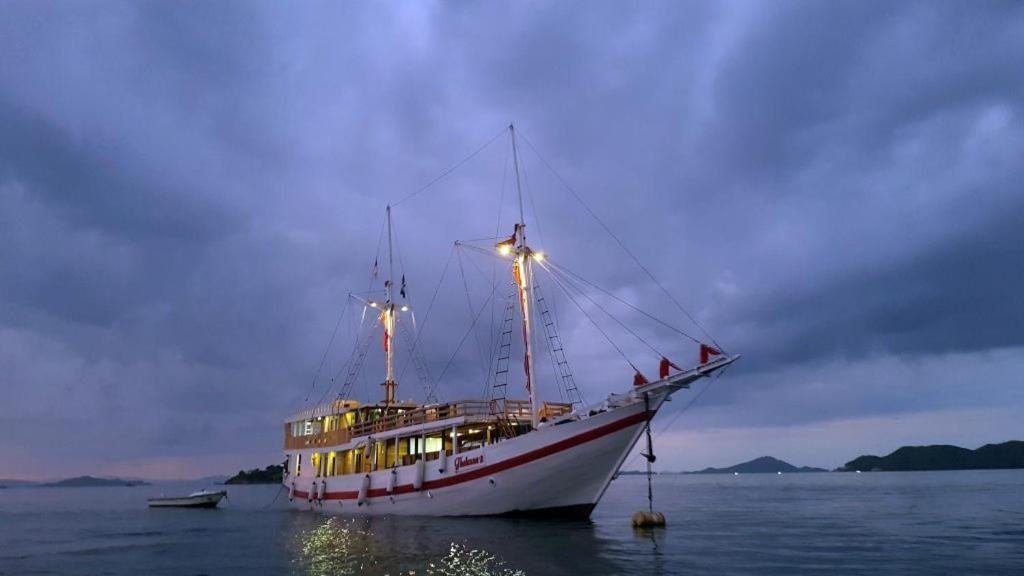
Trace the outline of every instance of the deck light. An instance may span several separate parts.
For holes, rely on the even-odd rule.
[[[401,311],[406,312],[410,309],[409,308],[407,305],[403,305],[401,308]]]
[[[545,253],[541,252],[534,252],[533,255],[534,259],[539,262],[543,261],[546,258]]]
[[[500,244],[498,247],[499,254],[506,256],[510,254],[511,252],[511,246],[508,244]]]

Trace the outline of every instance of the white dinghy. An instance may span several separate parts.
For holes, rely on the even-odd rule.
[[[147,500],[149,507],[175,507],[198,508],[215,508],[223,498],[227,496],[227,491],[218,491],[203,490],[192,493],[187,496],[150,498]]]

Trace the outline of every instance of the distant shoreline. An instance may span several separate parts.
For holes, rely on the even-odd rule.
[[[103,478],[88,476],[80,476],[56,481],[29,481],[13,479],[0,479],[0,488],[70,488],[93,487],[131,487],[152,485],[148,482],[141,480],[129,480],[118,478]]]
[[[862,455],[833,470],[834,472],[919,471],[993,470],[1008,469],[1024,469],[1024,441],[1009,441],[999,444],[987,444],[975,450],[950,445],[904,446],[885,456]],[[750,461],[724,468],[707,468],[695,471],[661,472],[656,474],[685,475],[714,474],[766,474],[828,472],[824,468],[798,467],[770,456],[764,456]],[[621,471],[619,475],[643,475],[647,473],[642,470]]]
[[[864,455],[848,462],[836,470],[841,472],[898,471],[930,471],[1019,469],[1024,468],[1024,441],[1010,441],[999,444],[987,444],[974,450],[951,445],[907,446],[902,447],[885,456]]]

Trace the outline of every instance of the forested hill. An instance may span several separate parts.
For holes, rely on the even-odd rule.
[[[843,471],[908,471],[1024,468],[1024,441],[1010,441],[999,444],[987,444],[975,450],[949,445],[915,446],[902,447],[886,456],[865,455],[852,460],[838,470]]]
[[[254,469],[247,471],[241,471],[236,475],[223,482],[228,485],[237,484],[273,484],[282,482],[284,470],[282,465],[268,465],[264,470]]]
[[[688,473],[691,474],[726,474],[739,473],[743,474],[754,473],[779,473],[824,472],[824,469],[804,466],[802,467],[797,467],[784,461],[768,456],[763,456],[750,461],[725,468],[708,468],[698,471]]]

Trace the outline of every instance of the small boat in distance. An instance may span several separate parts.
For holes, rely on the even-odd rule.
[[[223,498],[227,496],[227,491],[219,491],[201,490],[185,496],[149,498],[147,501],[149,507],[168,507],[191,508],[215,508]]]

